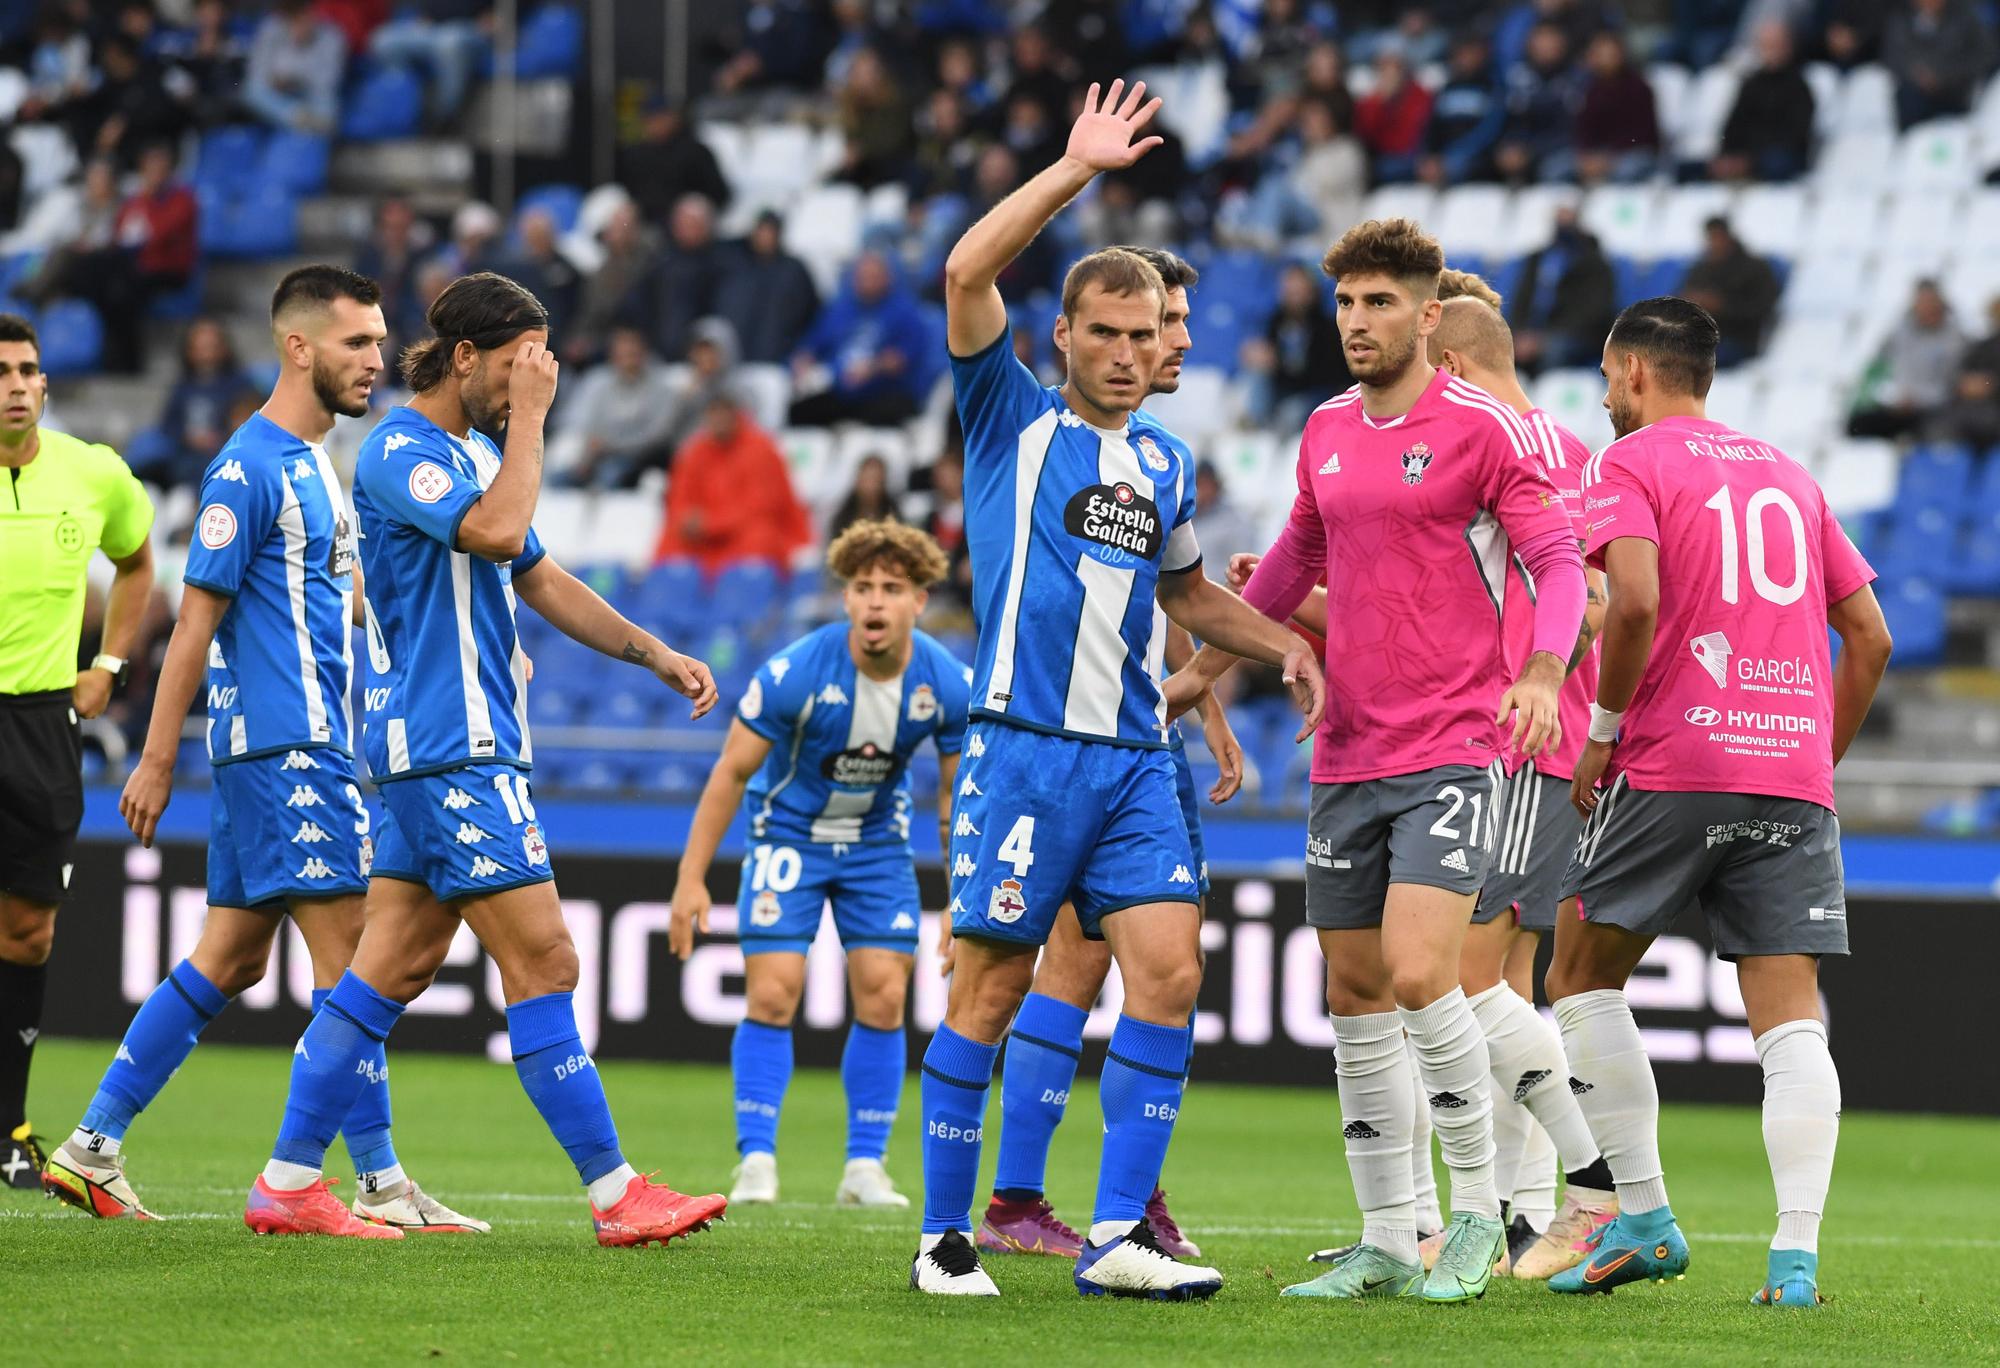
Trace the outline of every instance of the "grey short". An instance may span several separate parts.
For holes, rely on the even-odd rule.
[[[1317,929],[1338,930],[1380,926],[1389,884],[1404,883],[1434,886],[1465,894],[1475,893],[1484,881],[1492,847],[1494,803],[1499,767],[1448,765],[1414,773],[1355,782],[1313,784],[1306,856],[1307,922]]]
[[[1831,810],[1806,800],[1719,792],[1669,792],[1632,789],[1621,774],[1585,824],[1560,889],[1561,897],[1579,896],[1584,919],[1651,937],[1665,933],[1685,909],[1697,902],[1708,920],[1716,954],[1727,961],[1750,955],[1848,953],[1848,939],[1838,818]]]
[[[1532,766],[1526,766],[1502,782],[1494,856],[1473,920],[1483,924],[1510,913],[1522,929],[1550,933],[1555,925],[1559,885],[1574,851],[1583,820],[1570,801],[1571,781],[1538,773]]]

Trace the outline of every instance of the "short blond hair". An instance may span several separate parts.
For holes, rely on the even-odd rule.
[[[885,519],[856,521],[835,538],[827,550],[827,566],[844,584],[880,564],[911,580],[920,589],[945,580],[949,570],[949,560],[933,536],[906,524]]]
[[[1157,296],[1163,312],[1166,305],[1167,287],[1159,271],[1148,261],[1136,252],[1123,247],[1108,247],[1083,256],[1069,268],[1064,280],[1061,296],[1062,314],[1073,319],[1076,306],[1084,289],[1095,284],[1106,294],[1121,295],[1151,293]]]
[[[1475,273],[1447,267],[1440,273],[1437,294],[1441,302],[1462,297],[1474,299],[1499,313],[1504,313],[1503,297],[1481,277]]]
[[[1420,302],[1436,296],[1445,258],[1439,242],[1413,220],[1402,218],[1366,220],[1350,228],[1326,253],[1321,265],[1324,274],[1337,281],[1350,276],[1382,274],[1409,284]]]

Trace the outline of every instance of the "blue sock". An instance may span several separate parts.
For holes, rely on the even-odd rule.
[[[745,1019],[739,1022],[731,1042],[731,1064],[735,1100],[738,1153],[761,1152],[775,1154],[775,1142],[781,1107],[794,1067],[793,1030]]]
[[[1093,1222],[1140,1220],[1159,1179],[1182,1095],[1190,1028],[1159,1026],[1121,1015],[1114,1030],[1100,1082],[1101,1102],[1106,1129]]]
[[[314,1169],[323,1168],[325,1152],[368,1082],[364,1061],[378,1057],[383,1043],[404,1011],[404,1005],[383,996],[348,969],[315,1013],[295,1048],[287,1103],[272,1158]]]
[[[1191,1079],[1192,1064],[1195,1048],[1194,1026],[1198,1011],[1191,1010],[1188,1023],[1187,1044],[1187,1061],[1183,1073],[1183,1080],[1184,1084]]]
[[[361,1063],[370,1067],[360,1072],[367,1081],[359,1097],[343,1123],[342,1131],[357,1178],[363,1175],[393,1168],[397,1162],[390,1136],[390,1103],[385,1047],[377,1042],[371,1055],[364,1055]],[[331,993],[330,989],[313,989],[311,995],[312,1010],[316,1013]]]
[[[907,1058],[903,1028],[880,1030],[855,1021],[850,1027],[841,1062],[842,1079],[849,1109],[847,1159],[883,1159],[886,1154],[888,1139],[898,1109]]]
[[[1047,1160],[1054,1132],[1062,1121],[1078,1065],[1087,1012],[1053,997],[1031,992],[1024,998],[1010,1034],[1002,1074],[1002,1122],[995,1185],[995,1194],[1011,1200],[1027,1200],[1044,1192]]]
[[[998,1045],[979,1044],[940,1024],[924,1057],[920,1084],[924,1129],[922,1144],[925,1190],[924,1233],[971,1230],[971,1212],[980,1158],[983,1118]]]
[[[184,958],[150,994],[135,1015],[83,1118],[82,1127],[121,1141],[133,1119],[150,1104],[194,1048],[203,1029],[228,1003],[229,999]]]
[[[550,994],[517,1002],[506,1009],[513,1060],[523,1087],[550,1130],[574,1163],[582,1183],[586,1185],[624,1164],[615,1127],[595,1063],[584,1050],[574,1017],[571,993]]]

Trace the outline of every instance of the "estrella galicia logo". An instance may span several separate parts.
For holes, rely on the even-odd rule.
[[[1404,484],[1415,486],[1422,482],[1426,471],[1434,459],[1434,454],[1424,442],[1416,442],[1400,456]]]
[[[1065,529],[1072,535],[1092,544],[1087,553],[1111,565],[1126,564],[1128,556],[1151,562],[1159,557],[1164,543],[1160,514],[1156,503],[1123,481],[1113,485],[1093,485],[1081,490],[1069,501],[1064,514]]]
[[[836,784],[853,787],[878,787],[892,781],[901,769],[902,759],[891,750],[884,750],[871,741],[860,746],[828,756],[821,765],[823,777]]]

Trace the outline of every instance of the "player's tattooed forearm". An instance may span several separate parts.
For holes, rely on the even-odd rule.
[[[644,666],[649,666],[651,662],[651,652],[634,642],[627,641],[620,655],[624,660]]]

